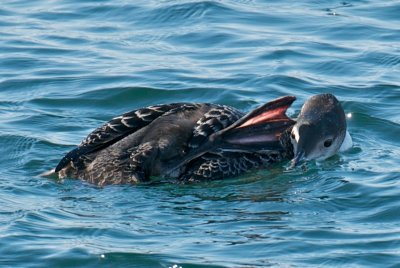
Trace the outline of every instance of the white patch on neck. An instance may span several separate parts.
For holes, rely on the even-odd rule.
[[[344,140],[339,150],[339,152],[343,152],[349,149],[353,146],[353,142],[351,137],[348,131],[346,129],[346,135]]]
[[[299,137],[300,139],[299,134],[299,132],[297,126],[294,126],[292,130],[293,135],[294,134],[295,140],[298,144],[299,141]]]

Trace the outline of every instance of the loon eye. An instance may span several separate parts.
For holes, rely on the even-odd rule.
[[[325,147],[330,147],[332,144],[332,139],[329,139],[325,141],[324,144]]]

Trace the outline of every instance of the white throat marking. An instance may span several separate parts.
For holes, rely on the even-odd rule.
[[[349,149],[353,146],[353,142],[351,137],[348,131],[346,129],[346,135],[344,140],[339,150],[339,152],[343,152]]]

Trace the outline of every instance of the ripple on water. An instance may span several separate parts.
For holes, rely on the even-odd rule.
[[[296,1],[269,2],[240,0],[224,1],[89,1],[64,0],[55,2],[41,1],[5,1],[0,8],[0,265],[16,267],[36,267],[43,263],[56,267],[84,266],[187,267],[375,266],[396,267],[399,262],[399,139],[399,49],[399,1]],[[267,170],[256,170],[236,179],[189,185],[158,184],[154,185],[97,187],[78,180],[43,178],[37,175],[53,168],[62,156],[82,140],[91,130],[121,113],[149,105],[170,102],[213,102],[231,105],[246,111],[281,95],[295,95],[298,99],[287,113],[295,118],[303,103],[311,94],[332,92],[341,100],[346,113],[352,113],[347,123],[355,145],[351,150],[320,163],[311,162],[302,168],[287,170],[287,162]]]

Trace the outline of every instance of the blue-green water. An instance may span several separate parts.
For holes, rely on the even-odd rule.
[[[400,1],[331,1],[327,0],[281,1],[232,0],[228,1],[82,1],[78,0],[42,1],[6,1],[0,4],[0,266],[21,267],[181,267],[351,267],[400,267]],[[195,185],[111,186],[99,188],[77,180],[54,181],[37,175],[54,167],[60,158],[97,126],[120,113],[153,104],[181,101],[222,103],[249,110],[276,97],[292,94],[299,98],[288,113],[294,117],[307,97],[320,92],[333,92],[342,102],[347,113],[352,115],[348,123],[355,145],[350,151],[318,164],[311,162],[306,170],[286,170],[285,165],[253,172],[236,179]]]

